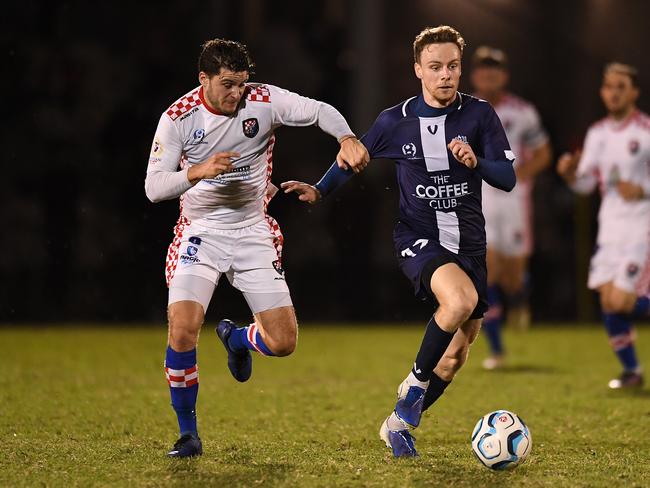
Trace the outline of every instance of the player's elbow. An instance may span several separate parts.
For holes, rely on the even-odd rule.
[[[152,184],[152,183],[148,178],[145,182],[145,193],[148,199],[153,203],[157,203],[162,201],[166,198],[157,190],[156,185]]]

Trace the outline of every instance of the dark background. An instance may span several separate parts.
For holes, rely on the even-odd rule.
[[[176,99],[197,85],[196,61],[201,43],[208,38],[225,37],[248,43],[258,67],[253,80],[274,84],[333,104],[347,117],[353,129],[361,136],[381,110],[421,91],[412,69],[412,39],[423,27],[447,23],[459,29],[468,43],[465,60],[484,42],[504,49],[510,56],[512,90],[537,105],[557,155],[580,144],[588,125],[605,114],[597,94],[603,65],[614,59],[640,68],[641,108],[647,111],[649,90],[647,8],[643,0],[521,1],[511,0],[423,1],[321,0],[302,2],[233,1],[133,2],[18,2],[3,6],[2,55],[3,108],[0,219],[0,322],[128,321],[162,322],[165,314],[164,258],[178,212],[177,201],[153,205],[145,198],[143,184],[150,146],[160,114]],[[276,197],[269,207],[285,234],[284,267],[301,320],[372,321],[423,320],[430,309],[414,299],[409,283],[397,269],[390,237],[398,205],[393,166],[387,161],[374,161],[366,172],[322,204],[310,208],[285,195]],[[596,201],[575,199],[551,169],[540,177],[535,193],[536,248],[531,265],[533,318],[550,321],[594,318],[593,297],[585,291],[586,269],[593,237]],[[274,182],[297,179],[315,182],[334,159],[338,144],[316,128],[280,128],[274,155]],[[247,315],[245,301],[223,280],[213,299],[208,318]],[[467,61],[461,90],[469,91]]]

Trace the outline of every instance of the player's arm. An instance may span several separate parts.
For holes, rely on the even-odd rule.
[[[338,188],[342,186],[354,175],[354,171],[339,164],[338,159],[330,167],[319,181],[314,185],[297,181],[290,181],[280,184],[285,193],[295,192],[301,200],[312,204],[332,193]],[[370,159],[386,157],[386,150],[388,146],[387,140],[385,134],[390,132],[391,122],[386,111],[381,113],[365,135],[361,138],[360,142],[367,150]]]
[[[526,128],[523,135],[523,141],[525,146],[532,149],[531,157],[525,160],[523,164],[518,165],[515,169],[516,175],[518,180],[532,180],[540,173],[550,166],[552,158],[552,148],[549,141],[549,138],[541,123],[540,116],[532,106],[526,112]]]
[[[202,179],[214,177],[233,168],[231,158],[238,157],[239,153],[229,152],[223,152],[212,155],[206,161],[178,170],[182,153],[182,141],[177,129],[169,117],[164,113],[160,120],[152,146],[145,181],[145,192],[150,201],[157,202],[177,198]]]
[[[598,183],[598,146],[596,137],[590,128],[585,139],[583,150],[579,150],[572,153],[565,153],[559,158],[556,169],[558,173],[575,192],[581,194],[588,194],[594,191]]]
[[[273,86],[269,86],[273,115],[273,126],[285,125],[290,126],[308,126],[315,125],[328,134],[336,138],[340,145],[340,149],[336,159],[338,165],[343,168],[350,168],[356,173],[362,171],[369,162],[368,152],[363,144],[358,140],[341,113],[329,104],[306,97],[301,96],[286,90]]]

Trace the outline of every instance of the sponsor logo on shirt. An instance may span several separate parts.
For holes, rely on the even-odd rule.
[[[212,179],[206,180],[202,180],[212,185],[227,185],[235,181],[241,181],[250,179],[251,173],[250,165],[246,165],[244,166],[235,168],[230,171],[226,173],[221,174]]]
[[[424,185],[420,184],[415,187],[415,191],[412,195],[418,199],[429,200],[428,206],[436,210],[447,210],[455,208],[460,205],[458,199],[472,193],[469,190],[468,182],[454,183],[449,183],[450,175],[437,175],[431,177],[434,184],[428,185]]]
[[[187,265],[199,263],[201,262],[199,258],[195,256],[189,256],[184,254],[180,256],[180,264],[183,265]]]
[[[194,246],[188,246],[186,253],[190,256],[195,256],[198,252],[198,248]]]
[[[179,119],[181,121],[189,117],[198,111],[199,109],[198,107],[194,107],[194,108],[184,115]]]

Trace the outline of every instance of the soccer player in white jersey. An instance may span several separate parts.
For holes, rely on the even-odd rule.
[[[317,126],[338,140],[341,147],[336,160],[344,167],[360,172],[369,160],[368,152],[353,134],[343,116],[329,104],[300,96],[275,86],[248,82],[254,66],[246,46],[234,41],[213,39],[203,45],[198,64],[200,85],[176,101],[162,115],[153,141],[145,183],[146,194],[152,202],[180,198],[181,212],[166,260],[166,277],[169,290],[168,313],[169,328],[165,367],[173,407],[178,417],[180,436],[168,457],[190,457],[202,454],[202,445],[198,434],[195,408],[198,391],[198,375],[196,352],[199,332],[212,296],[221,274],[225,274],[231,284],[242,292],[254,316],[254,322],[246,327],[238,327],[229,320],[222,320],[217,327],[217,333],[227,351],[229,369],[236,380],[243,382],[249,379],[252,369],[251,350],[269,356],[287,356],[296,348],[297,323],[281,261],[283,238],[277,223],[266,212],[269,201],[277,189],[271,184],[272,156],[275,129],[281,126]]]
[[[631,323],[634,318],[647,318],[650,310],[650,300],[647,295],[650,276],[649,258],[650,244],[650,117],[637,109],[636,104],[639,94],[636,68],[620,63],[611,63],[605,67],[600,94],[608,113],[607,117],[593,124],[588,130],[582,151],[564,155],[558,160],[557,171],[578,193],[589,193],[598,187],[601,193],[601,203],[598,218],[599,227],[594,255],[591,260],[587,287],[598,291],[605,325],[611,346],[623,367],[623,374],[609,382],[609,387],[615,389],[643,386],[642,370],[635,352],[635,333]]]
[[[482,362],[485,369],[496,369],[502,367],[504,354],[501,331],[506,309],[516,326],[527,327],[529,319],[526,281],[528,262],[533,246],[532,218],[532,190],[536,176],[550,165],[552,151],[547,134],[542,125],[537,111],[531,103],[507,91],[509,76],[507,58],[504,51],[487,46],[480,46],[475,52],[472,65],[471,80],[476,96],[488,101],[494,108],[504,128],[511,147],[517,158],[514,166],[517,177],[517,183],[513,191],[507,194],[486,184],[483,185],[483,210],[486,221],[488,281],[488,298],[489,308],[484,318],[483,329],[488,340],[491,355]]]

